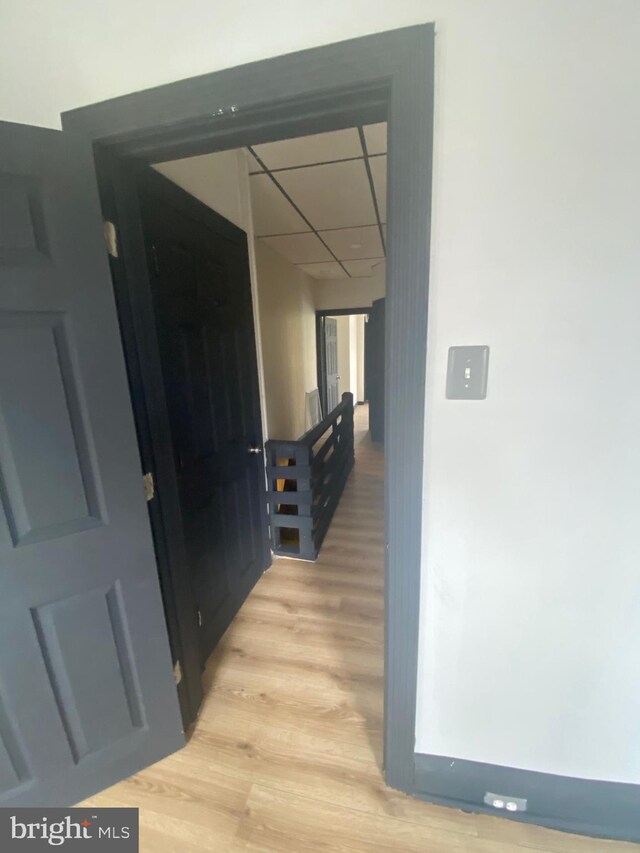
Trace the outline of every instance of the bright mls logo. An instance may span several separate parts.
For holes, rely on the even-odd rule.
[[[96,809],[22,808],[18,809],[2,808],[0,812],[0,851],[23,851],[27,853],[57,848],[89,851],[97,849],[117,853],[135,853],[139,850],[138,841],[138,809],[112,808]]]

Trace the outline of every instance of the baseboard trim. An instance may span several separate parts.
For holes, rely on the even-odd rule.
[[[640,785],[580,779],[433,755],[415,754],[415,796],[424,800],[470,812],[490,814],[521,822],[536,824],[563,831],[595,837],[636,842],[640,841]],[[512,812],[487,806],[483,800],[487,791],[528,800],[527,812]]]

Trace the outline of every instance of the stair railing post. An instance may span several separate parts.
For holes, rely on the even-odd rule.
[[[298,478],[297,483],[298,494],[308,493],[308,502],[299,505],[298,513],[301,520],[299,530],[299,545],[301,558],[313,560],[317,559],[317,552],[315,548],[313,536],[313,484],[311,468],[313,455],[311,446],[302,443],[295,449],[295,466],[309,466],[309,478]]]

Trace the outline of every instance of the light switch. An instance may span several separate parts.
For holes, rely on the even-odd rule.
[[[485,399],[487,390],[489,346],[458,346],[449,348],[448,359],[446,394],[447,399]]]

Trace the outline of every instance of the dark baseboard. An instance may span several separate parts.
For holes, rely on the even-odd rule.
[[[470,812],[490,814],[517,821],[541,825],[558,830],[595,837],[640,842],[640,785],[581,779],[432,755],[415,754],[415,796],[428,801]],[[527,800],[527,812],[511,812],[486,805],[484,799],[486,792]]]

